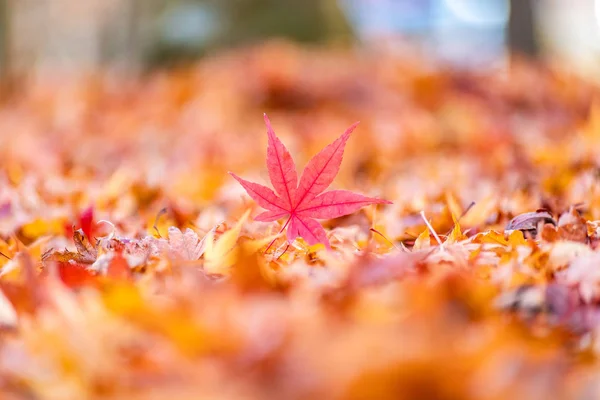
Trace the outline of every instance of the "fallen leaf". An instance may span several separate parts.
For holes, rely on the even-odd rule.
[[[506,230],[518,230],[531,233],[533,236],[537,235],[537,230],[540,223],[544,224],[549,223],[556,226],[556,222],[550,213],[546,211],[537,211],[535,212],[530,212],[521,214],[517,216],[510,221],[506,227]]]
[[[417,238],[414,243],[413,248],[417,250],[424,249],[431,247],[431,242],[430,233],[428,228],[426,228]]]
[[[358,123],[353,124],[343,135],[310,160],[303,172],[299,182],[295,164],[289,152],[273,131],[269,120],[265,114],[264,118],[267,126],[268,141],[267,156],[267,164],[270,180],[277,194],[267,187],[243,179],[234,174],[230,173],[244,188],[249,195],[262,207],[269,210],[258,215],[254,220],[269,222],[285,217],[289,217],[283,227],[287,227],[287,237],[290,244],[299,236],[303,237],[309,245],[321,243],[330,250],[330,244],[324,229],[315,219],[330,219],[350,214],[369,204],[392,204],[388,201],[365,196],[345,190],[335,190],[319,194],[329,187],[339,171],[346,143]]]
[[[210,274],[225,274],[234,263],[237,257],[234,247],[238,239],[242,225],[246,222],[251,210],[247,210],[244,214],[233,227],[221,235],[217,241],[214,241],[215,230],[211,230],[206,237],[206,242],[204,260],[204,271]]]
[[[573,208],[569,211],[564,213],[559,217],[558,224],[558,235],[561,239],[574,241],[583,243],[587,243],[588,239],[586,220],[580,216],[578,212]]]
[[[76,263],[88,264],[92,264],[96,261],[98,254],[96,249],[89,241],[81,229],[77,229],[73,234],[73,240],[77,250],[77,252],[66,251],[58,252],[54,252],[51,250],[45,253],[42,257],[42,261],[49,261],[68,262],[72,261]]]
[[[184,233],[176,227],[169,227],[168,232],[168,240],[163,240],[158,243],[160,243],[159,247],[169,255],[169,257],[175,260],[182,260],[191,261],[198,260],[204,252],[206,247],[206,236],[200,239],[197,233],[188,227]]]
[[[97,284],[96,275],[84,265],[72,262],[57,262],[55,266],[58,277],[68,288],[78,288],[84,286],[93,285]]]
[[[467,236],[463,234],[459,223],[454,214],[452,212],[452,218],[454,225],[454,226],[451,232],[446,241],[448,243],[456,243],[463,240],[467,239]]]

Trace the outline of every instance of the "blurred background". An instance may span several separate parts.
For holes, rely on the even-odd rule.
[[[579,73],[592,77],[600,76],[600,0],[278,0],[0,0],[0,65],[4,76],[57,68],[84,71],[110,68],[141,71],[198,58],[222,48],[260,42],[275,37],[306,43],[333,43],[341,46],[366,45],[386,46],[399,51],[410,48],[460,66],[481,66],[503,64],[508,49],[550,60],[558,60]]]

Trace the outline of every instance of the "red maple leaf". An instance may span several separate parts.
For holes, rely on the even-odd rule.
[[[276,192],[265,186],[245,180],[230,172],[233,177],[242,185],[250,197],[267,210],[256,217],[257,221],[270,222],[285,217],[289,217],[282,229],[287,228],[287,237],[290,244],[298,236],[303,237],[309,245],[322,243],[330,250],[330,245],[324,229],[315,219],[330,219],[350,214],[369,204],[392,204],[389,201],[365,196],[345,190],[334,190],[322,193],[333,181],[339,170],[346,142],[358,124],[358,122],[349,127],[338,139],[326,147],[309,161],[302,174],[299,184],[295,164],[289,152],[273,131],[269,119],[265,113],[264,118],[267,128],[268,139],[267,158],[267,166],[270,180]]]

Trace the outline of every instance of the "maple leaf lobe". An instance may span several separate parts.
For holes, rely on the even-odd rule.
[[[297,174],[295,164],[289,152],[280,140],[275,134],[272,128],[269,120],[266,114],[264,114],[264,120],[267,127],[268,142],[267,153],[267,164],[270,180],[275,190],[288,206],[292,207],[294,203],[294,195],[297,185]]]

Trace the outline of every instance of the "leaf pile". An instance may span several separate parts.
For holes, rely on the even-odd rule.
[[[0,373],[0,390],[6,399],[415,399],[600,398],[600,143],[600,89],[555,67],[516,60],[505,71],[452,71],[429,60],[372,49],[354,53],[331,49],[301,49],[282,42],[217,55],[188,68],[132,79],[106,73],[85,77],[49,75],[23,82],[19,93],[6,99],[0,110]],[[267,112],[279,137],[267,121],[267,136],[261,116]],[[307,164],[299,179],[295,165]],[[350,137],[350,122],[361,121]],[[275,191],[261,184],[270,180]]]

